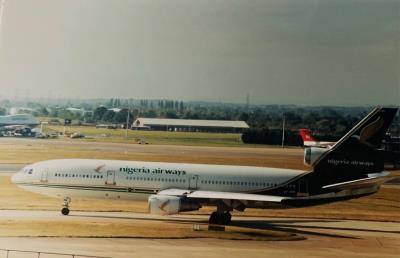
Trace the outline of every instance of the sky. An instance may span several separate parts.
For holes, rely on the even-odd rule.
[[[178,0],[14,0],[6,0],[3,12],[0,39],[0,97],[89,98],[120,98],[193,100],[238,103],[245,103],[247,93],[252,104],[340,105],[348,106],[365,105],[400,105],[400,0]]]

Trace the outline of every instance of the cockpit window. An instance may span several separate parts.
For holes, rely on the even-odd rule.
[[[28,169],[24,169],[24,173],[27,174],[32,174],[33,173],[33,169],[32,169],[26,168]]]

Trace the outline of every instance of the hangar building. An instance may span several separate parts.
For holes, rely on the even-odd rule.
[[[171,131],[203,132],[210,132],[233,133],[240,133],[244,130],[249,128],[246,122],[242,121],[236,121],[214,120],[201,120],[179,119],[173,119],[151,118],[137,118],[132,125],[132,129],[141,130]]]
[[[0,116],[0,126],[16,125],[20,125],[35,126],[39,124],[39,122],[33,115],[29,114],[18,114],[14,115]]]

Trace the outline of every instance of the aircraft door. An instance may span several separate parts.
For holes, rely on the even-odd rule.
[[[106,182],[104,182],[108,185],[115,185],[116,183],[115,178],[115,174],[116,174],[114,170],[108,170],[107,173],[106,178]]]
[[[297,196],[309,196],[308,183],[309,182],[305,179],[300,179],[298,183],[298,189]]]
[[[41,172],[40,182],[43,183],[47,183],[48,181],[48,169],[43,169]]]
[[[197,175],[192,175],[191,177],[190,175],[189,182],[189,189],[198,189],[198,184],[199,176]]]

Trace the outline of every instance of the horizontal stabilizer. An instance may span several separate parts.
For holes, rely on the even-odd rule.
[[[375,174],[371,175],[367,178],[338,183],[324,186],[321,188],[325,189],[334,190],[339,190],[352,189],[368,187],[368,186],[376,184],[381,184],[390,179],[390,177],[388,177],[389,173],[387,172],[382,172],[384,173]]]

